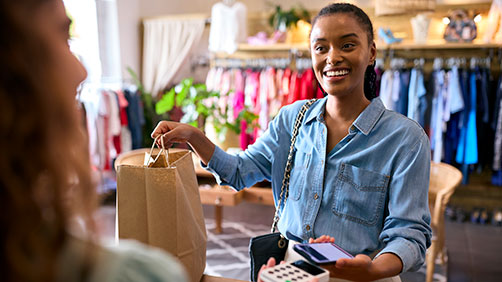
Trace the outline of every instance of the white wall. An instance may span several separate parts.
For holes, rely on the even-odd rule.
[[[122,77],[125,79],[131,78],[126,71],[126,67],[130,67],[137,72],[140,70],[140,47],[142,43],[140,37],[141,19],[140,8],[140,4],[144,4],[145,2],[149,2],[149,0],[117,0],[119,32],[121,63]]]

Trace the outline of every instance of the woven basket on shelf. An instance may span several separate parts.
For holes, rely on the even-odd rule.
[[[421,12],[428,11],[432,11],[435,9],[436,1],[434,0],[375,0],[375,16],[391,15],[411,13]]]

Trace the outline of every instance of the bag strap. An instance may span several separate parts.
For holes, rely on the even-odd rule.
[[[159,147],[160,150],[153,162],[153,163],[157,162],[158,159],[160,155],[164,152],[168,166],[169,168],[170,164],[169,166],[168,153],[169,155],[168,149],[165,148],[164,142],[163,135],[160,134],[155,138],[150,151],[149,158],[151,158],[153,151],[154,148],[157,143],[158,138],[160,138],[161,142],[161,147]]]
[[[286,201],[289,194],[289,189],[290,173],[292,168],[294,153],[294,147],[299,130],[304,119],[305,113],[310,107],[317,99],[311,99],[304,104],[296,117],[292,134],[291,139],[291,143],[288,156],[281,188],[281,192],[279,198],[279,203],[276,209],[272,226],[271,233],[275,232],[279,218],[279,210],[282,204],[284,197],[284,205]]]

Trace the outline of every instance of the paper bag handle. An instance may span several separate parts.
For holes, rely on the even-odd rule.
[[[164,143],[164,139],[162,137],[161,140],[161,147],[159,147],[160,150],[153,162],[157,162],[158,159],[163,151],[166,157],[166,161],[169,168],[170,166],[168,157],[169,153],[167,148],[166,150]],[[153,151],[154,148],[157,143],[158,138],[164,136],[160,134],[155,138],[151,148],[149,156],[151,158]]]

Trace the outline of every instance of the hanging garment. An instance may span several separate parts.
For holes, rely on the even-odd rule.
[[[378,67],[375,68],[376,78],[376,96],[378,97],[380,94],[380,90],[382,77],[384,70],[382,68]]]
[[[394,77],[393,71],[391,70],[387,70],[383,73],[382,78],[380,90],[380,97],[383,103],[387,109],[393,110],[395,109],[395,105],[393,99]]]
[[[213,91],[214,89],[214,81],[217,69],[218,68],[212,67],[214,68],[210,68],[206,77],[206,83],[205,81],[206,89],[209,91]]]
[[[409,95],[408,91],[410,80],[410,71],[408,70],[402,70],[401,72],[400,70],[399,78],[400,82],[399,83],[400,87],[398,93],[398,99],[396,102],[396,111],[406,116],[407,115],[408,107],[408,95]]]
[[[298,71],[294,71],[291,76],[290,82],[289,93],[287,101],[287,104],[291,104],[300,99],[300,91],[301,75]]]
[[[209,38],[209,50],[213,52],[221,52],[234,53],[238,47],[238,43],[242,43],[246,41],[247,35],[247,28],[246,24],[247,18],[247,8],[243,3],[237,2],[230,6],[225,5],[224,3],[219,2],[212,6],[211,15],[211,22]]]
[[[492,167],[494,171],[498,171],[502,170],[502,161],[501,163],[502,157],[502,76],[501,76],[498,83],[498,87],[496,93],[496,100],[495,115],[493,121],[493,125],[495,125],[494,130],[495,128],[494,154],[493,161],[493,167]]]
[[[275,83],[277,82],[276,77],[276,69],[271,67],[270,66],[267,70],[266,74],[267,80],[267,93],[266,93],[269,105],[267,114],[269,119],[269,121],[279,112],[280,106],[281,105],[279,101],[277,101],[278,95],[278,85]],[[267,122],[267,126],[268,128],[268,124]]]
[[[259,115],[258,122],[260,127],[257,132],[257,138],[261,136],[264,133],[268,126],[269,119],[268,114],[269,110],[268,93],[268,86],[269,88],[267,77],[267,72],[268,71],[264,70],[260,72],[260,85],[257,104],[259,104]]]
[[[420,99],[427,93],[424,84],[424,79],[422,70],[413,68],[411,71],[408,96],[408,105],[407,116],[412,119],[418,122],[420,119],[419,117],[420,113],[419,111]]]
[[[463,96],[461,90],[459,79],[458,67],[457,66],[453,66],[451,70],[448,73],[449,81],[448,90],[450,102],[449,112],[452,114],[456,113],[464,109],[464,103]]]
[[[444,70],[434,72],[434,95],[432,103],[431,126],[431,148],[433,151],[433,156],[432,158],[434,162],[441,162],[443,155],[444,149],[443,138],[443,134],[446,130],[446,123],[445,116],[446,118],[445,112],[449,112],[449,105],[447,103],[447,79]],[[449,113],[447,115],[449,118]]]
[[[310,99],[314,98],[314,80],[315,80],[313,71],[312,69],[308,69],[303,72],[301,81],[300,92],[300,98],[301,100]]]
[[[481,170],[486,167],[491,167],[491,163],[493,162],[493,152],[494,132],[490,125],[490,111],[489,98],[490,84],[489,80],[490,74],[489,75],[490,69],[481,68],[476,77],[477,93],[477,107],[476,114],[477,112],[476,122],[478,145],[478,166]],[[494,91],[490,93],[495,93]]]
[[[290,94],[290,82],[292,74],[292,73],[291,69],[287,68],[284,71],[283,77],[282,78],[280,91],[282,95],[281,107],[288,104],[288,98]]]
[[[131,132],[132,144],[132,149],[138,149],[143,147],[143,126],[145,122],[143,114],[143,110],[139,95],[137,92],[133,92],[125,88],[124,94],[129,104],[127,111],[129,126]]]
[[[459,142],[459,146],[457,150],[456,162],[460,164],[474,164],[478,162],[477,138],[476,125],[476,97],[477,93],[476,84],[476,73],[472,72],[469,76],[469,92],[470,96],[469,99],[469,106],[470,107],[466,108],[467,112],[467,123],[462,127],[461,134]]]

